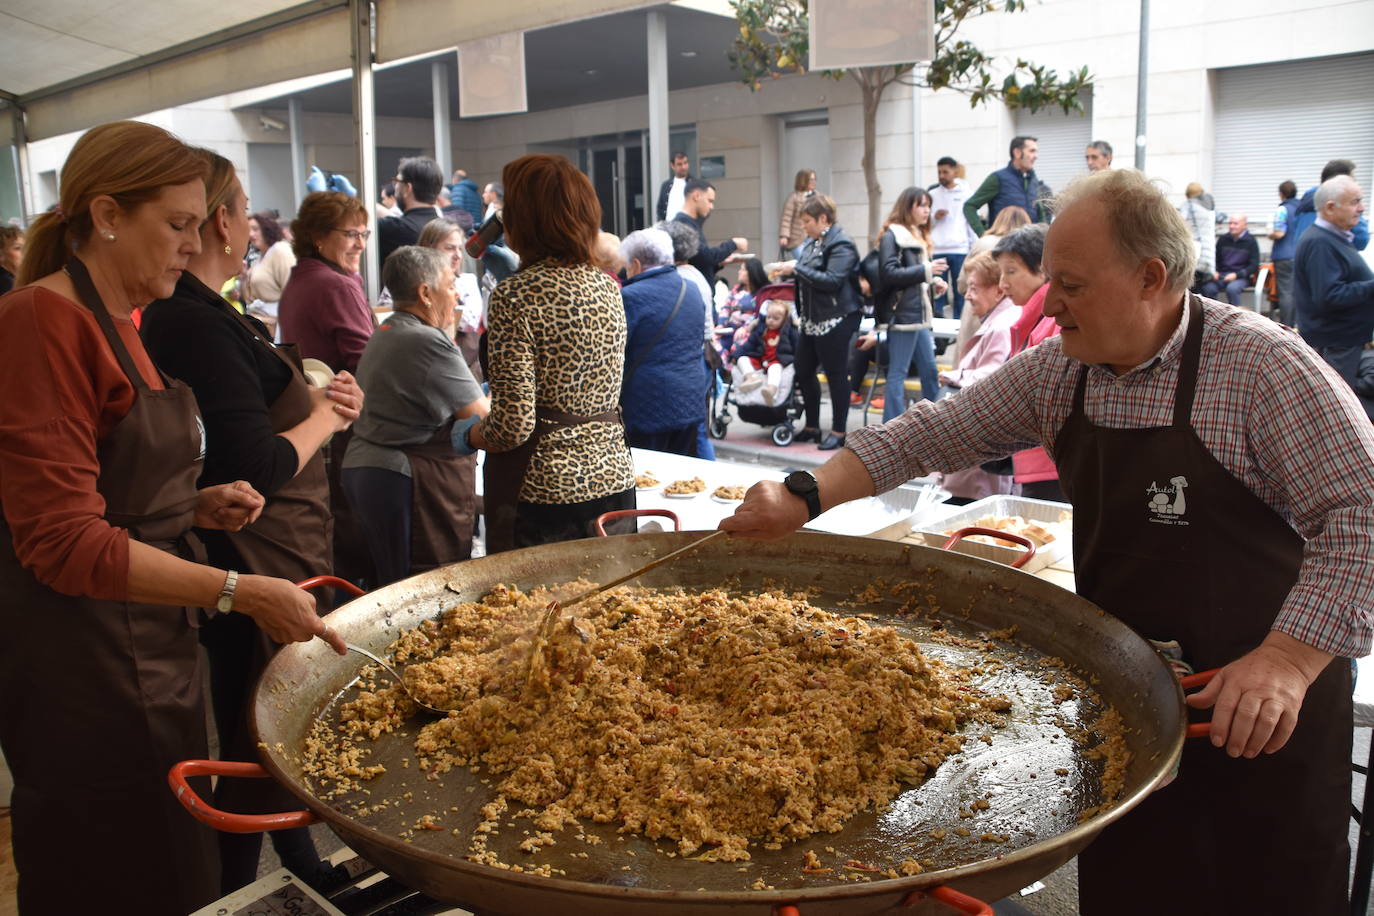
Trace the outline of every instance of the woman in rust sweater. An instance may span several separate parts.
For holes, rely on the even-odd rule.
[[[204,160],[160,127],[117,121],[91,130],[78,141],[63,168],[60,205],[34,222],[15,291],[0,300],[0,386],[19,395],[0,400],[0,628],[0,741],[16,781],[12,804],[14,857],[20,873],[19,904],[24,914],[98,912],[114,901],[137,901],[141,912],[181,916],[218,896],[213,836],[177,805],[166,785],[167,770],[176,760],[206,755],[205,717],[195,631],[205,607],[243,612],[279,641],[306,640],[324,634],[342,653],[343,643],[314,613],[315,600],[286,581],[208,567],[191,527],[237,529],[257,518],[263,498],[242,480],[197,491],[205,438],[191,390],[160,375],[142,347],[131,318],[133,310],[170,294],[192,255],[200,250],[200,226],[205,217]],[[72,836],[101,850],[83,862],[76,881],[70,866]]]

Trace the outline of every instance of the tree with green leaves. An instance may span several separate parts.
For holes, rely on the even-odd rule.
[[[866,181],[868,204],[867,230],[870,241],[876,239],[883,212],[882,189],[878,181],[874,159],[877,112],[886,88],[899,82],[914,88],[949,89],[967,94],[972,107],[997,99],[1012,107],[1035,111],[1057,105],[1066,112],[1082,109],[1080,93],[1093,85],[1086,66],[1062,77],[1055,71],[1019,57],[1000,81],[993,75],[998,62],[972,43],[957,36],[963,22],[984,15],[1024,12],[1025,0],[934,0],[935,24],[935,59],[923,63],[824,71],[825,76],[839,80],[848,75],[858,83],[862,92],[863,132],[862,167]],[[764,80],[792,73],[805,73],[809,55],[808,0],[730,0],[740,28],[728,57],[745,84],[758,91]]]

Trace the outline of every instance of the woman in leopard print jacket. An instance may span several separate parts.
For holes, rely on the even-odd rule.
[[[626,337],[626,319],[617,282],[591,263],[602,213],[590,181],[562,156],[529,155],[508,163],[503,172],[505,237],[520,257],[522,269],[496,286],[489,303],[488,327],[490,356],[491,411],[487,419],[471,427],[455,427],[455,448],[476,447],[489,451],[483,468],[488,552],[589,536],[591,523],[604,512],[635,507],[632,462],[618,411]]]

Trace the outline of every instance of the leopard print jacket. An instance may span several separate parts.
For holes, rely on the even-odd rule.
[[[524,443],[534,431],[536,404],[580,415],[595,415],[618,407],[627,333],[623,302],[616,282],[592,265],[565,267],[541,262],[529,265],[500,283],[490,296],[488,320],[491,408],[482,433],[489,446],[488,461],[501,461],[501,454]],[[633,487],[632,459],[620,424],[591,423],[551,430],[541,440],[531,460],[520,494],[521,501],[544,504],[568,504],[604,497]]]

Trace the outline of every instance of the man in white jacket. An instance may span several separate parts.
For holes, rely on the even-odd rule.
[[[944,258],[948,265],[948,278],[957,278],[972,244],[977,238],[964,215],[964,203],[971,193],[967,182],[958,175],[959,165],[953,157],[945,156],[937,161],[938,183],[929,189],[932,201],[932,224],[931,235],[934,259]],[[959,290],[956,283],[951,282],[949,290],[934,302],[935,314],[945,317],[959,318],[965,301]],[[953,299],[952,313],[944,309],[945,302]]]

